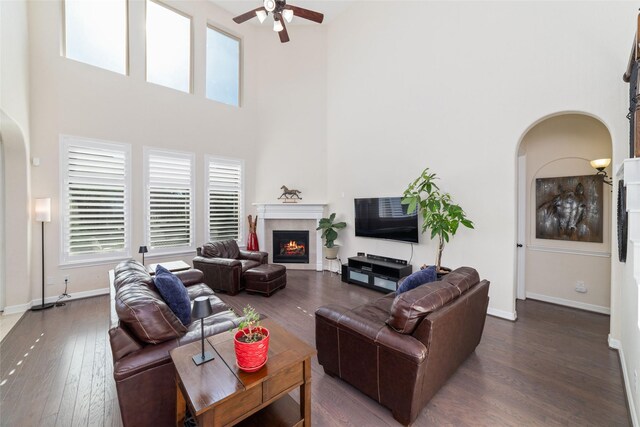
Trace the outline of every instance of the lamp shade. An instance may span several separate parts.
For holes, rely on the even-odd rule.
[[[148,248],[145,246],[140,246],[139,248],[139,252],[137,253],[145,254],[143,253],[148,253]]]
[[[39,222],[51,222],[51,198],[39,198],[35,200],[35,220]]]
[[[600,159],[592,160],[590,163],[593,168],[598,170],[603,169],[609,166],[611,162],[611,158],[602,158],[604,159]]]
[[[284,28],[281,21],[279,20],[275,20],[274,22],[273,31],[278,32],[283,31]]]
[[[294,14],[293,10],[289,9],[286,9],[282,11],[282,15],[286,21],[286,22],[291,23],[291,22],[293,18]]]
[[[262,23],[266,20],[267,16],[267,12],[266,12],[263,10],[258,10],[257,12],[256,10],[256,15],[260,23]]]
[[[210,302],[208,296],[200,296],[195,299],[194,302],[191,315],[193,319],[202,319],[212,315],[213,313]]]

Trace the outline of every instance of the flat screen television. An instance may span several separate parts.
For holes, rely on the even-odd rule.
[[[407,205],[401,204],[402,197],[385,197],[383,198],[360,198],[354,199],[355,209],[355,235],[361,237],[367,237],[394,240],[413,243],[418,243],[418,228],[417,211],[412,214],[407,214]]]

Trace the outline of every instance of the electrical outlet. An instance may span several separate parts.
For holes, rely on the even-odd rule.
[[[581,293],[587,293],[587,289],[584,282],[582,281],[577,281],[576,283],[575,290],[576,292]]]
[[[46,284],[49,286],[51,285],[55,285],[55,278],[52,276],[47,276],[46,280]]]

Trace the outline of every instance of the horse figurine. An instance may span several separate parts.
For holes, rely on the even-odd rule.
[[[289,189],[285,186],[284,185],[280,188],[283,192],[281,196],[277,199],[285,199],[286,204],[289,200],[293,200],[292,201],[288,203],[296,203],[296,201],[291,199],[293,199],[302,200],[301,196],[300,198],[301,191],[294,189]]]

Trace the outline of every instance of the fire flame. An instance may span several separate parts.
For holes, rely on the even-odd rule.
[[[299,244],[295,241],[294,240],[290,240],[289,242],[283,245],[283,250],[284,254],[289,255],[304,255],[305,251],[305,245],[301,244]]]

